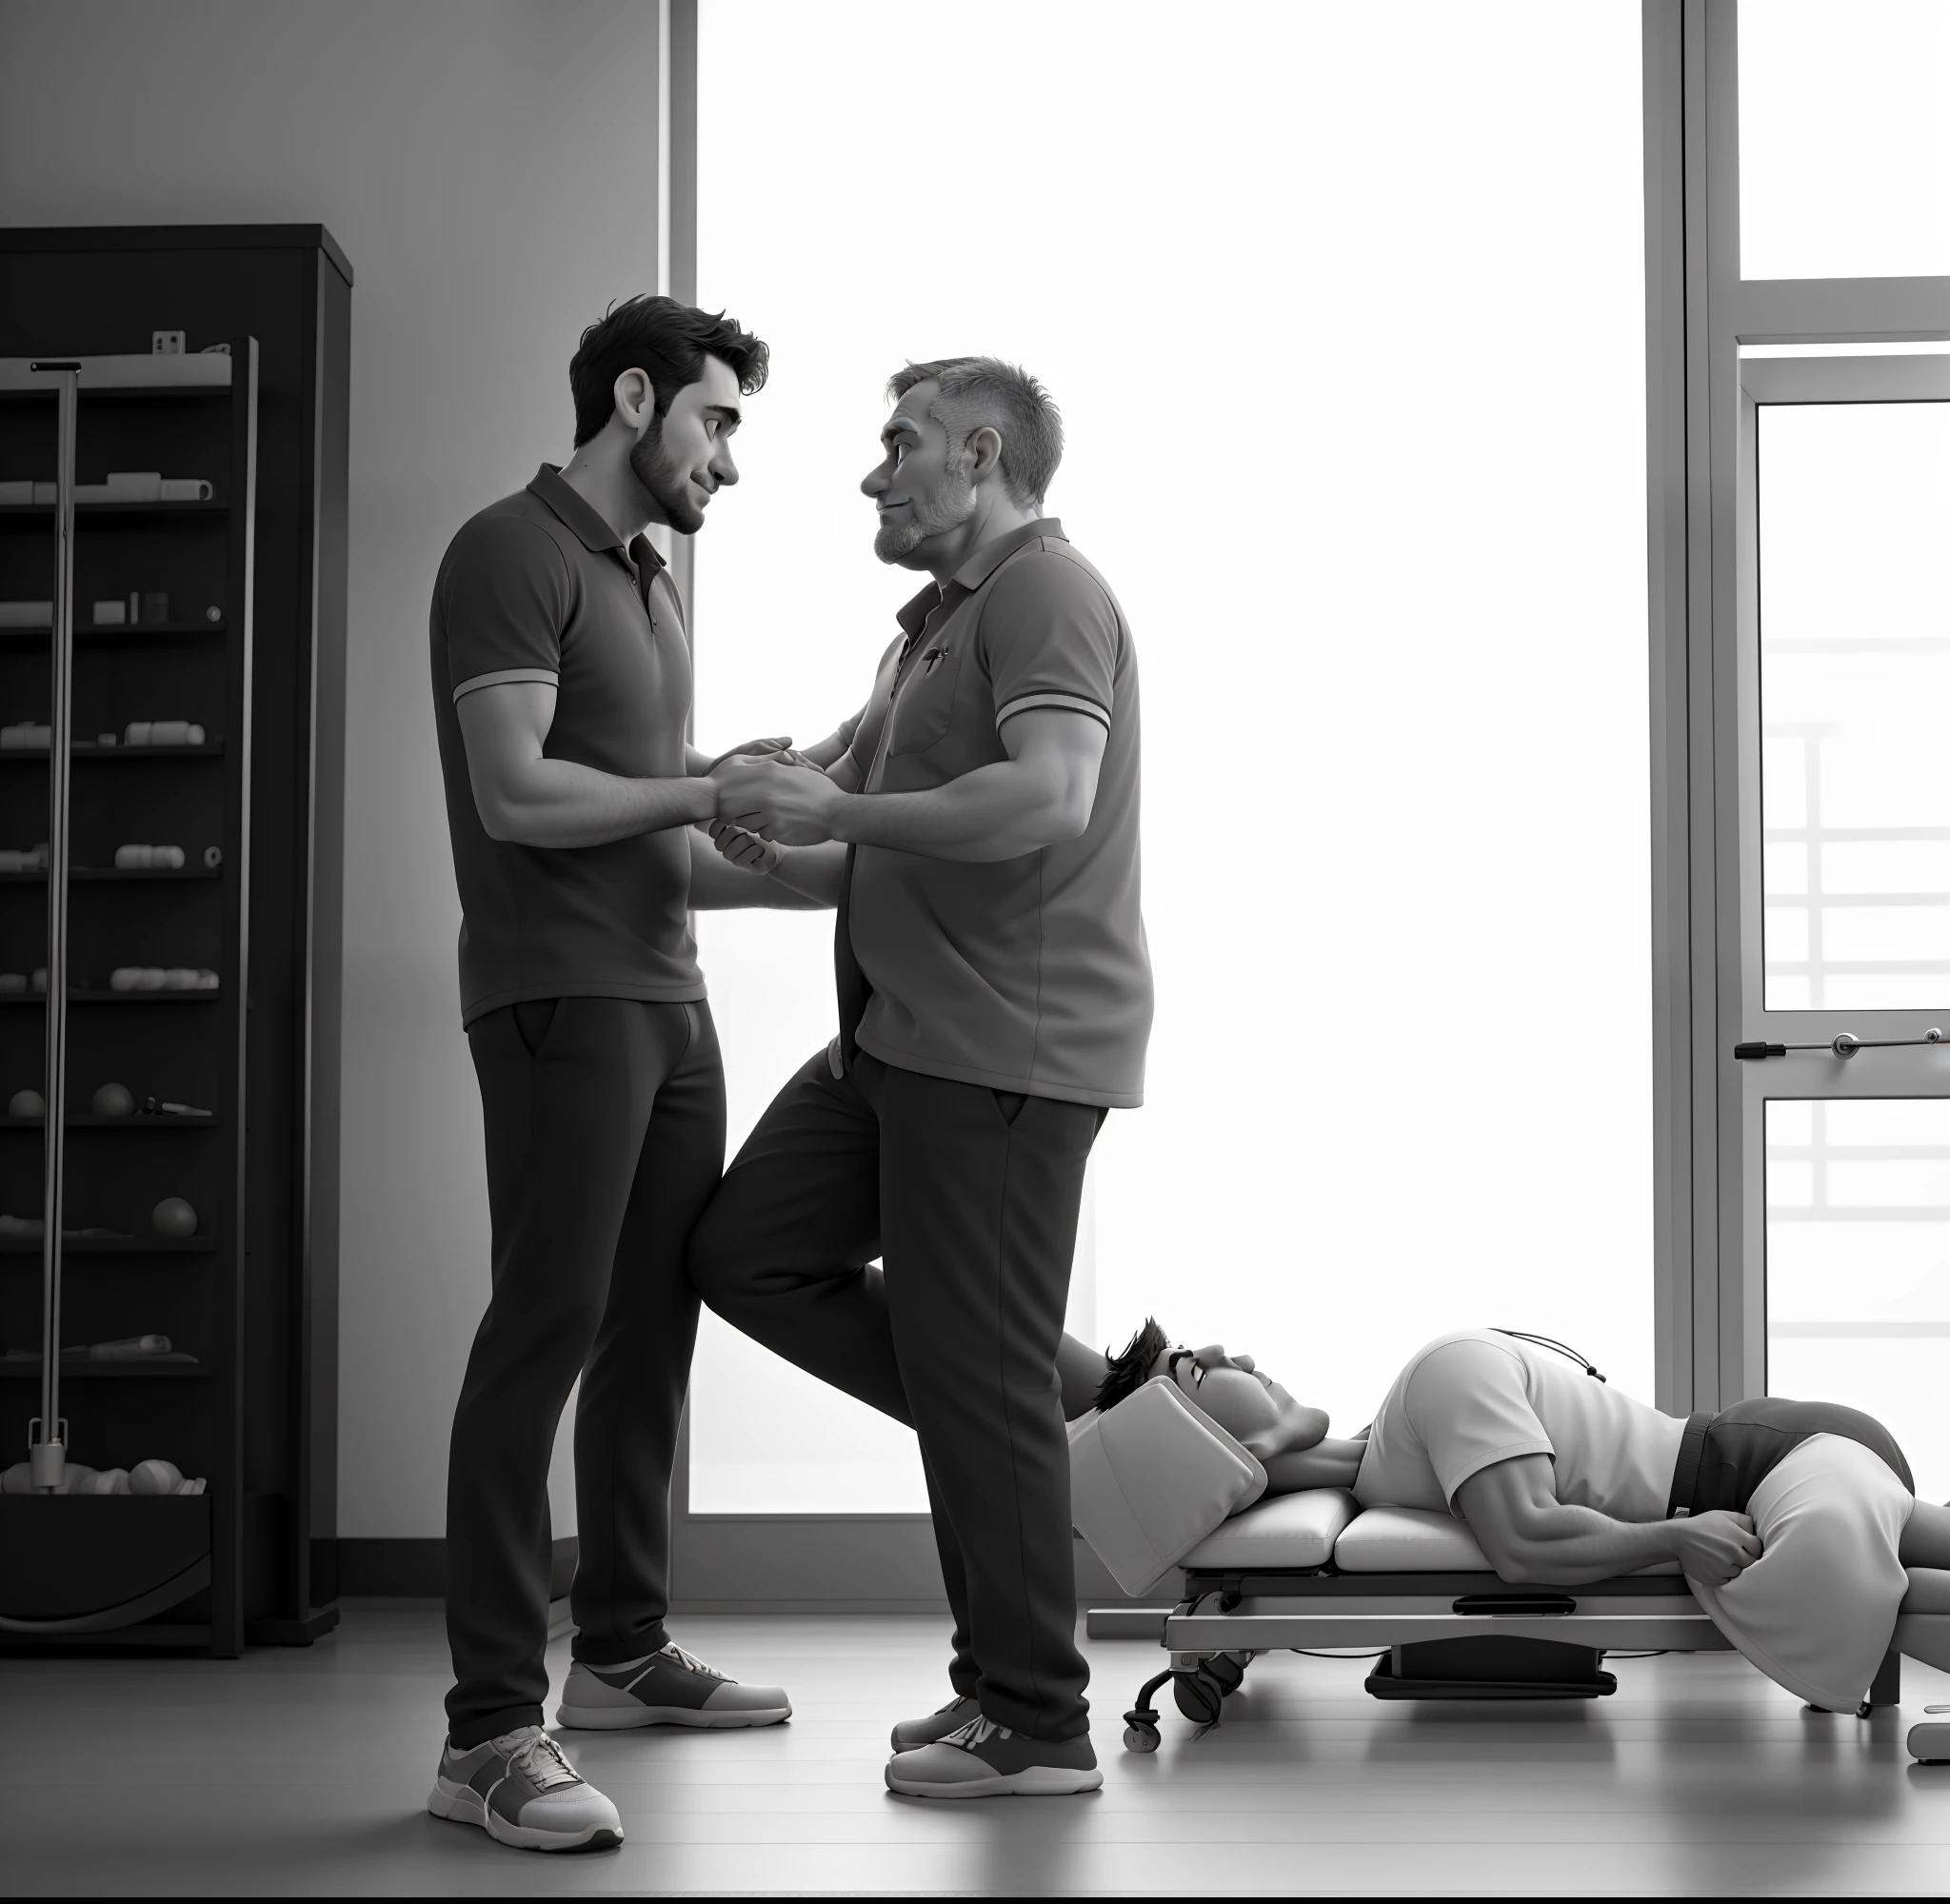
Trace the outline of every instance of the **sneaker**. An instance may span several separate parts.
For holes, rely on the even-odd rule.
[[[901,1721],[892,1730],[890,1743],[896,1754],[937,1743],[979,1716],[979,1704],[973,1696],[956,1696],[929,1716]]]
[[[1087,1735],[1061,1744],[1034,1739],[978,1716],[939,1741],[896,1755],[885,1766],[885,1783],[896,1794],[937,1798],[974,1798],[1000,1795],[1065,1795],[1100,1789],[1104,1780]]]
[[[556,1713],[557,1723],[572,1729],[627,1729],[666,1723],[706,1728],[757,1727],[787,1719],[793,1710],[783,1688],[742,1685],[671,1643],[654,1655],[618,1665],[594,1666],[574,1660]]]
[[[624,1841],[620,1818],[613,1802],[580,1776],[552,1739],[536,1725],[519,1728],[463,1753],[447,1741],[428,1810],[437,1817],[477,1825],[501,1844],[538,1851],[569,1852],[615,1849]]]

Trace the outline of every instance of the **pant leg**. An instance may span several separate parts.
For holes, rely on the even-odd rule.
[[[718,1316],[787,1360],[911,1427],[913,1419],[895,1359],[883,1273],[868,1266],[881,1253],[880,1121],[852,1073],[835,1080],[824,1051],[802,1067],[776,1097],[729,1168],[691,1236],[686,1260],[698,1295]]]
[[[983,1714],[999,1724],[1053,1742],[1078,1737],[1087,1729],[1086,1667],[1077,1647],[1067,1447],[1057,1366],[1085,1163],[1104,1114],[1096,1107],[1018,1097],[861,1061],[862,1085],[880,1111],[886,1289],[894,1342],[929,1473],[945,1577],[961,1572]]]
[[[492,1296],[471,1349],[453,1424],[448,1488],[448,1630],[457,1681],[447,1698],[450,1735],[464,1749],[520,1724],[540,1723],[547,1684],[545,1662],[549,1548],[547,1476],[560,1412],[594,1341],[607,1298],[611,1270],[661,1074],[654,1046],[658,1015],[683,1009],[600,999],[564,999],[533,1051],[524,1042],[513,1007],[483,1015],[468,1029],[482,1096],[492,1238]]]
[[[659,1008],[674,1046],[681,1015],[684,1039],[657,1090],[616,1249],[607,1308],[579,1391],[575,1438],[579,1557],[571,1597],[576,1657],[603,1665],[637,1658],[665,1645],[664,1618],[668,1610],[671,1475],[696,1332],[697,1298],[684,1271],[685,1243],[719,1181],[724,1157],[726,1104],[721,1053],[708,1007],[703,1002]]]

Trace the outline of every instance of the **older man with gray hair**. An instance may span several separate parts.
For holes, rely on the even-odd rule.
[[[906,606],[862,713],[796,763],[752,758],[719,765],[719,843],[730,857],[838,906],[839,1035],[790,1080],[750,1136],[693,1235],[687,1261],[704,1300],[766,1347],[917,1429],[955,1633],[950,1700],[938,1714],[896,1726],[886,1782],[897,1793],[944,1797],[1079,1793],[1102,1784],[1087,1735],[1086,1668],[1077,1647],[1066,1443],[1056,1372],[1085,1163],[1107,1109],[1139,1104],[1153,997],[1139,899],[1139,686],[1131,635],[1115,596],[1042,507],[1064,441],[1058,409],[1033,377],[993,358],[911,364],[893,379],[879,461],[861,486],[877,508],[876,554],[933,578]]]

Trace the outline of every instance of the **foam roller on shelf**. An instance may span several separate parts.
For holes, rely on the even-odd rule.
[[[206,744],[206,730],[200,724],[181,720],[131,721],[125,730],[125,744],[130,746],[149,745],[160,746],[200,746]]]

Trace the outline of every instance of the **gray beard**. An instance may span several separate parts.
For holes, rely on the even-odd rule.
[[[949,469],[941,490],[927,503],[913,502],[906,519],[898,521],[881,520],[874,544],[874,553],[885,564],[897,564],[929,538],[960,526],[973,514],[977,504],[972,486],[959,470]]]
[[[704,512],[692,499],[686,480],[674,467],[662,444],[662,423],[657,423],[630,450],[628,466],[674,533],[693,535],[704,526]]]

